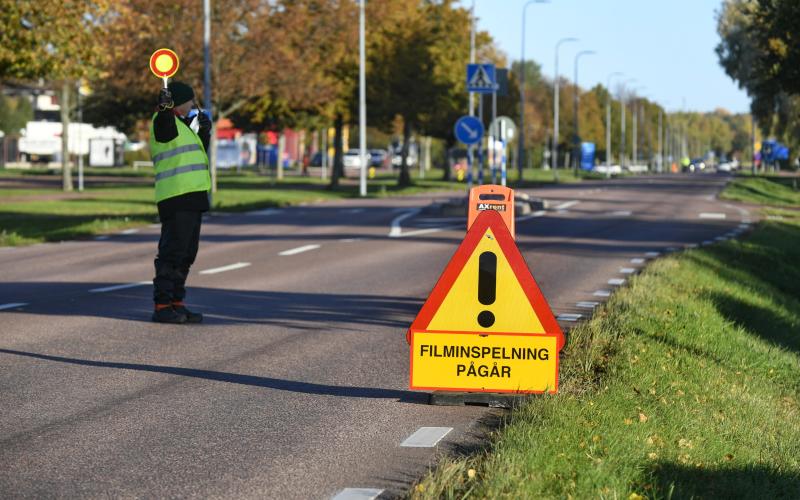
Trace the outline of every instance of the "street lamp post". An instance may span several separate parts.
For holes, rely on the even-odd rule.
[[[367,167],[366,152],[366,93],[365,70],[365,4],[366,0],[360,0],[359,25],[359,138],[360,168],[360,196],[364,198],[367,194],[366,171]]]
[[[585,50],[577,53],[574,58],[574,123],[575,127],[574,136],[574,145],[575,149],[574,156],[574,167],[576,174],[580,162],[579,158],[580,152],[579,113],[578,114],[579,101],[578,70],[579,59],[583,56],[596,54],[596,52],[592,50]]]
[[[553,152],[552,156],[553,162],[554,179],[558,182],[558,156],[559,128],[559,91],[558,58],[559,48],[562,43],[578,41],[578,38],[563,38],[556,43],[555,50],[555,61],[554,84],[554,99],[553,142],[552,146]]]
[[[620,72],[613,72],[608,75],[606,88],[608,92],[608,96],[606,106],[606,178],[610,177],[611,153],[611,98],[612,94],[610,89],[611,79],[616,76],[621,76],[624,74]]]
[[[523,167],[525,163],[525,140],[526,136],[525,127],[525,100],[526,96],[525,91],[525,45],[526,23],[526,13],[529,6],[535,3],[548,3],[550,0],[530,0],[523,6],[522,23],[522,33],[520,75],[520,132],[520,136],[518,140],[518,148],[517,161],[519,180],[522,180]]]
[[[625,117],[626,101],[625,91],[623,87],[623,92],[620,98],[620,107],[621,121],[620,132],[621,136],[620,145],[620,165],[623,170],[624,168],[625,157],[626,147],[626,121]],[[632,79],[628,79],[625,83],[626,85],[637,80],[633,77]]]

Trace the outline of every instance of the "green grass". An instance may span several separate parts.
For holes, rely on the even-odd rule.
[[[86,168],[86,175],[100,175],[119,178],[101,185],[90,182],[84,192],[63,193],[59,188],[0,188],[0,246],[19,245],[88,237],[155,222],[157,218],[152,186],[141,183],[141,178],[152,176],[152,168],[144,168],[134,171],[130,168]],[[220,170],[218,181],[218,191],[214,196],[213,210],[234,212],[354,197],[358,196],[358,179],[344,178],[336,189],[330,189],[327,182],[317,178],[288,175],[281,181],[254,171],[237,172]],[[398,188],[396,173],[379,175],[368,181],[368,197],[381,197],[416,194],[426,192],[466,192],[466,183],[440,181],[441,171],[435,170],[428,172],[425,179],[417,178],[417,170],[412,168],[413,186]],[[57,179],[59,171],[43,169],[21,170],[0,170],[0,178],[37,179],[50,176]],[[525,170],[525,187],[553,182],[552,172],[537,170]],[[568,171],[561,171],[561,182],[579,181]]]
[[[784,206],[789,205],[800,206],[800,181],[797,177],[779,176],[738,176],[722,193],[721,198],[749,203]]]
[[[659,259],[612,297],[593,319],[572,331],[562,361],[560,394],[536,398],[510,414],[504,426],[493,433],[486,451],[472,456],[447,459],[411,490],[409,497],[427,498],[800,498],[800,253],[800,219],[795,211],[792,218],[764,222],[747,238]]]

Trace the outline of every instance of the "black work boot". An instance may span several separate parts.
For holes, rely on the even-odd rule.
[[[175,312],[186,316],[186,323],[201,323],[203,320],[203,315],[200,313],[192,312],[186,308],[183,302],[173,302],[172,304]]]
[[[152,321],[159,323],[176,324],[182,324],[187,322],[187,317],[185,314],[177,312],[173,307],[169,306],[165,307],[157,307],[152,316]]]

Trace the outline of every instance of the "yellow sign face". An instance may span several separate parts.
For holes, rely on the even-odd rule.
[[[162,54],[156,57],[155,63],[156,69],[160,72],[164,73],[168,73],[172,68],[174,64],[174,60],[168,54]]]
[[[425,330],[450,331],[544,334],[545,330],[491,229],[487,228],[483,236],[440,306]],[[489,301],[481,296],[489,296]]]
[[[521,393],[557,393],[558,349],[556,335],[520,335],[412,332],[411,351],[411,389]]]

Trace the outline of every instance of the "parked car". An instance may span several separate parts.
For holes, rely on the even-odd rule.
[[[369,162],[370,166],[379,167],[383,167],[386,159],[388,155],[388,151],[381,149],[370,149],[369,152],[370,156],[370,160]]]
[[[345,168],[360,168],[361,165],[360,152],[358,149],[351,149],[344,153],[343,158],[343,164]],[[366,160],[368,166],[370,163],[370,154],[368,151],[366,154]]]

